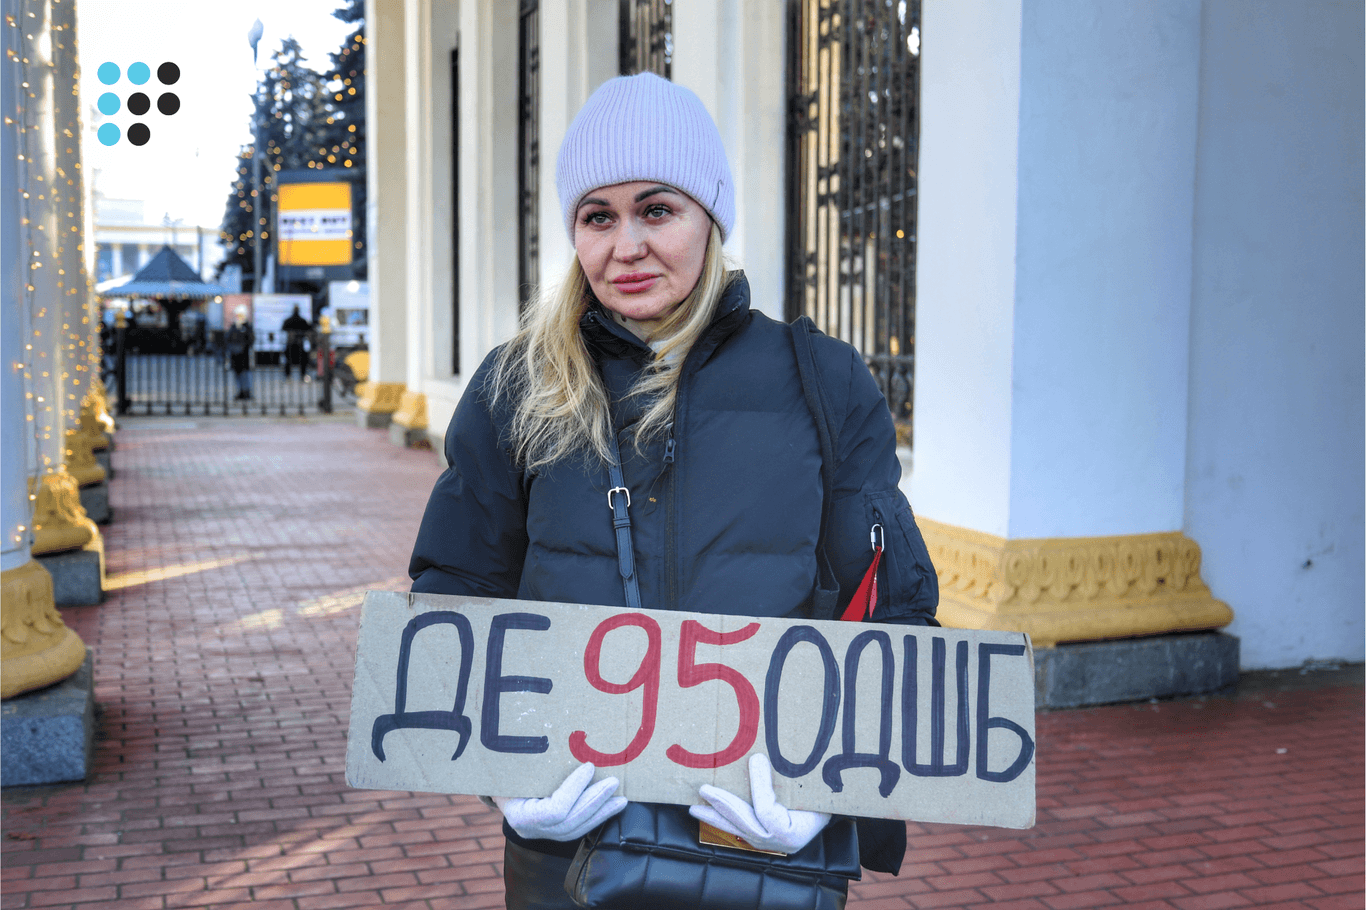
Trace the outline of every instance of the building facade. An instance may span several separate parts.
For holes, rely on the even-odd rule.
[[[435,449],[473,369],[514,330],[529,287],[562,275],[573,252],[560,220],[554,182],[555,153],[573,115],[595,87],[620,72],[649,67],[694,90],[717,119],[736,180],[738,218],[726,251],[747,271],[759,309],[781,318],[804,312],[863,351],[906,432],[906,488],[937,561],[946,623],[1028,631],[1038,646],[1217,628],[1238,635],[1245,669],[1363,658],[1363,204],[1361,3],[1316,0],[1294,5],[1258,0],[790,0],[408,0],[367,3],[371,368],[361,419],[432,439]]]

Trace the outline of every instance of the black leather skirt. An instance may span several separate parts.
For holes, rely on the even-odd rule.
[[[510,910],[578,910],[565,890],[564,883],[572,858],[534,851],[509,839],[505,845],[505,865],[506,907]]]

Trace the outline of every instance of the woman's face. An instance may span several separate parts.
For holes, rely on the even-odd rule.
[[[647,340],[693,290],[701,275],[712,221],[704,208],[682,192],[654,182],[629,182],[592,190],[580,203],[575,214],[574,246],[581,266],[597,299],[635,334]]]

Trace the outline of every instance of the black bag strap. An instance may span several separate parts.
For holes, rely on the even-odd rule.
[[[825,518],[828,514],[832,490],[835,453],[823,386],[815,366],[811,338],[811,333],[819,331],[811,319],[803,315],[790,324],[789,328],[792,335],[801,383],[808,408],[816,424],[822,456],[822,474],[824,489],[822,533],[824,533]]]
[[[818,576],[813,599],[811,618],[837,620],[839,586],[824,546],[832,512],[833,484],[836,461],[834,442],[824,390],[815,363],[811,337],[819,330],[808,316],[801,316],[789,325],[799,375],[805,399],[816,426],[822,458],[821,472],[823,488],[822,510],[817,558]]]
[[[627,607],[633,609],[640,609],[642,605],[637,575],[635,569],[634,553],[629,512],[630,494],[624,480],[618,443],[615,430],[609,423],[608,430],[612,457],[609,467],[611,487],[607,494],[609,509],[612,513],[612,519],[618,555],[618,565],[624,588]]]
[[[814,361],[810,335],[819,330],[808,316],[801,316],[790,325],[801,380],[808,407],[816,423],[822,455],[822,475],[824,491],[820,544],[817,552],[819,576],[814,609],[819,619],[836,619],[838,587],[824,546],[831,508],[835,460],[833,440],[824,393]],[[899,872],[906,851],[907,839],[905,822],[894,819],[856,818],[861,865],[873,871],[895,874]],[[834,590],[833,594],[820,590],[828,584]],[[828,600],[829,606],[825,607],[822,602],[823,598]]]

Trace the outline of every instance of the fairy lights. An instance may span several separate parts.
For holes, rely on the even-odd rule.
[[[77,80],[78,68],[74,0],[25,3],[26,27],[20,30],[13,14],[5,16],[5,59],[19,70],[4,99],[4,126],[15,140],[16,194],[2,203],[16,207],[21,256],[30,262],[20,299],[6,313],[6,332],[18,330],[24,338],[22,359],[13,358],[5,381],[20,383],[26,405],[24,419],[33,429],[24,435],[28,463],[42,479],[64,472],[68,428],[76,426],[90,375],[98,365],[96,301],[84,259],[84,188],[78,181],[82,172],[80,138],[82,134]],[[5,544],[23,544],[30,531],[30,520],[6,514]]]

